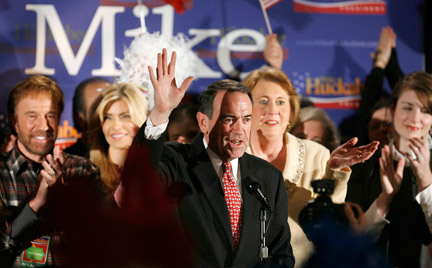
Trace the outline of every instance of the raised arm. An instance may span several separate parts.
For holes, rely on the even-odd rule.
[[[167,50],[164,48],[162,54],[158,53],[158,58],[156,72],[156,77],[154,74],[152,67],[148,66],[151,81],[155,92],[155,106],[150,115],[150,119],[154,126],[167,122],[170,114],[173,109],[178,106],[191,82],[192,82],[193,78],[189,77],[183,81],[180,87],[177,87],[175,79],[175,74],[176,52],[173,52],[170,63],[167,63]]]
[[[266,45],[263,52],[264,58],[268,64],[272,67],[279,69],[281,69],[283,64],[283,50],[277,38],[277,34],[270,34],[266,36]]]

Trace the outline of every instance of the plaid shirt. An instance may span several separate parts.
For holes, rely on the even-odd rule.
[[[19,150],[16,145],[12,151],[0,155],[0,251],[19,246],[21,251],[27,247],[32,239],[36,238],[44,234],[36,231],[37,227],[31,226],[32,230],[28,232],[31,236],[25,235],[20,237],[20,241],[15,240],[10,237],[12,224],[15,218],[21,213],[28,203],[36,195],[38,188],[37,176],[39,172],[43,167],[39,164],[27,159]],[[85,176],[95,180],[99,177],[99,171],[97,167],[85,158],[64,153],[65,157],[63,181],[67,182],[68,178],[79,177]],[[53,267],[57,267],[61,266],[61,261],[52,249],[60,242],[59,234],[49,234],[51,238],[47,265]],[[19,267],[20,256],[18,254],[12,267]],[[32,231],[36,232],[36,236]]]

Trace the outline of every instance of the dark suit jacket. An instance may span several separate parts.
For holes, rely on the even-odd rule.
[[[233,248],[233,240],[228,211],[220,180],[204,147],[202,140],[204,135],[198,135],[191,144],[182,144],[174,142],[163,143],[165,134],[159,140],[149,141],[144,138],[145,123],[136,136],[132,146],[140,146],[144,144],[150,146],[155,162],[162,173],[163,182],[168,190],[178,201],[178,215],[187,232],[191,234],[194,245],[195,262],[197,267],[252,267],[259,263],[260,229],[259,213],[261,207],[260,203],[255,196],[248,192],[247,187],[250,176],[254,177],[261,185],[263,193],[267,195],[272,210],[266,235],[266,243],[269,249],[269,255],[274,262],[281,263],[280,267],[294,267],[294,259],[290,242],[290,232],[287,220],[287,197],[282,175],[279,171],[266,161],[245,153],[239,160],[240,171],[241,169],[243,210],[241,235],[238,247],[235,254]]]
[[[411,167],[404,167],[402,184],[400,189],[393,199],[386,217],[391,222],[382,229],[380,237],[377,242],[377,246],[386,254],[390,264],[396,267],[406,268],[413,268],[420,267],[420,254],[421,244],[428,245],[432,240],[432,236],[427,225],[424,214],[420,206],[414,198],[418,193],[418,186]],[[380,180],[379,154],[377,151],[367,162],[352,166],[352,173],[348,185],[348,189],[346,201],[358,203],[365,212],[382,191]],[[397,163],[393,162],[396,168]],[[432,167],[432,158],[430,164]]]

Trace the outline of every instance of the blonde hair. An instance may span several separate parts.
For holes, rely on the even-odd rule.
[[[275,83],[282,87],[289,97],[290,109],[291,109],[290,113],[289,124],[291,126],[296,122],[299,115],[300,107],[300,102],[296,91],[290,80],[285,73],[281,70],[271,67],[264,67],[251,72],[242,82],[247,88],[252,92],[257,83],[261,80],[263,80]]]
[[[122,100],[127,104],[132,122],[139,127],[144,123],[149,113],[147,100],[142,91],[132,84],[126,83],[121,83],[119,84],[114,84],[105,89],[98,99],[93,107],[94,113],[91,121],[89,133],[90,140],[90,160],[100,168],[101,179],[106,191],[111,192],[115,190],[119,182],[118,173],[119,168],[110,161],[108,153],[109,151],[109,145],[106,140],[102,130],[102,126],[104,122],[105,113],[115,101]]]

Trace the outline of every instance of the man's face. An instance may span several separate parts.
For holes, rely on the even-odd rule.
[[[18,147],[25,156],[34,161],[39,162],[43,159],[46,154],[50,153],[53,149],[57,135],[57,131],[60,113],[59,112],[58,104],[53,103],[52,98],[45,94],[35,95],[25,96],[20,99],[15,108],[14,123],[15,130],[18,136],[17,140]]]
[[[213,104],[213,115],[211,120],[205,115],[199,113],[198,119],[201,131],[202,131],[209,146],[224,162],[229,161],[242,156],[248,144],[251,126],[252,108],[252,104],[247,94],[236,92],[228,93],[225,91],[219,91],[215,97]]]

